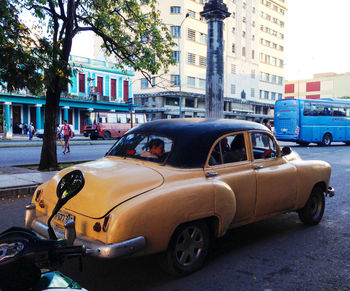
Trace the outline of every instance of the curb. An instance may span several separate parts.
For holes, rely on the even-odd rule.
[[[2,200],[5,198],[12,198],[17,197],[23,195],[33,195],[36,189],[41,183],[38,183],[40,184],[22,186],[18,187],[12,187],[4,188],[0,189],[0,200]]]

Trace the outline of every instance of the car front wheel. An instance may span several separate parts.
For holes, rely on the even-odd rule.
[[[162,259],[162,265],[168,273],[175,275],[187,275],[196,271],[202,267],[208,252],[209,244],[209,233],[208,226],[203,222],[191,222],[193,223],[184,224],[178,227],[172,237],[167,251]]]
[[[303,208],[298,211],[299,217],[304,224],[309,225],[315,225],[319,223],[323,216],[324,211],[325,207],[325,197],[322,189],[320,186],[316,186],[312,191],[312,192],[306,204]]]

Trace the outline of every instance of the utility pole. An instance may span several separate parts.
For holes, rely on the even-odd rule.
[[[206,118],[223,118],[224,105],[223,96],[223,22],[224,19],[230,16],[226,4],[224,4],[222,0],[211,0],[205,4],[204,9],[200,14],[201,16],[205,17],[208,23],[208,32],[207,55],[206,82]]]

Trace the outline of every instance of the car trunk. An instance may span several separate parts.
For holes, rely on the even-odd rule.
[[[143,193],[147,192],[159,186],[163,183],[163,177],[156,171],[151,168],[141,164],[130,162],[126,162],[119,160],[115,160],[108,158],[104,158],[99,160],[78,165],[71,168],[71,170],[78,169],[83,172],[85,180],[85,184],[82,190],[65,205],[64,209],[86,216],[93,218],[101,218],[113,208],[123,202]]]

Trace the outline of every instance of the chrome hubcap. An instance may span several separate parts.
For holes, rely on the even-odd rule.
[[[177,261],[183,266],[188,266],[195,263],[199,258],[203,249],[204,245],[204,239],[202,231],[198,227],[194,226],[189,226],[182,231],[178,237],[176,242],[175,249],[175,253]]]

